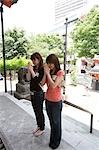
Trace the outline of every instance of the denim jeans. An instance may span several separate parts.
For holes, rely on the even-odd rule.
[[[32,92],[31,97],[31,101],[35,115],[38,128],[39,126],[41,130],[44,130],[45,126],[45,120],[43,110],[44,95],[44,92],[42,91],[38,91],[40,92]]]
[[[57,148],[59,146],[61,139],[61,118],[62,104],[62,100],[58,102],[51,102],[47,100],[46,100],[45,104],[46,102],[46,108],[47,114],[49,118],[51,130],[50,137],[50,141],[49,146],[53,148]]]

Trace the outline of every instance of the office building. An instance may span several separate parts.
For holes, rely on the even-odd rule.
[[[57,23],[68,17],[72,18],[76,16],[79,10],[80,11],[81,10],[82,11],[85,7],[87,4],[87,0],[56,0],[55,3],[55,23]]]
[[[99,0],[90,0],[92,1],[88,0],[55,0],[55,15],[54,13],[55,17],[53,18],[55,18],[53,30],[52,32],[65,32],[61,30],[64,30],[64,26],[65,20],[67,17],[69,22],[70,21],[74,19],[79,18],[87,13],[95,4],[99,4]]]

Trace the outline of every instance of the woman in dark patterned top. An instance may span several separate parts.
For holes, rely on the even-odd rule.
[[[28,79],[30,79],[30,86],[31,96],[31,100],[32,104],[36,119],[37,123],[37,127],[33,132],[34,135],[37,136],[38,136],[44,133],[45,124],[45,120],[43,110],[43,109],[44,93],[40,84],[41,81],[43,77],[44,73],[43,64],[43,60],[41,56],[38,52],[36,52],[31,55],[31,60],[33,64],[33,66],[30,62],[28,65]]]

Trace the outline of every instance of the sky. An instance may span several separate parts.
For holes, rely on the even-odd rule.
[[[55,0],[17,0],[19,1],[15,4],[11,6],[11,8],[4,6],[4,14],[3,12],[4,18],[4,30],[8,30],[6,29],[13,27],[18,27],[22,28],[28,32],[37,33],[47,32],[51,30],[52,27],[54,22],[53,7],[54,7],[53,4],[54,4],[53,1]]]
[[[8,28],[17,27],[19,27],[25,30],[30,33],[30,32],[36,34],[41,33],[48,32],[52,30],[54,26],[54,19],[55,21],[54,14],[54,1],[56,0],[17,0],[19,1],[15,4],[11,6],[11,8],[4,6],[4,14],[3,12],[4,18],[4,28],[5,32]],[[98,2],[99,4],[99,0],[88,0],[89,2],[89,7],[93,5],[93,4]]]

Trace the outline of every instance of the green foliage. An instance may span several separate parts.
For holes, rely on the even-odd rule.
[[[24,66],[28,66],[27,65],[29,61],[29,59],[28,61],[25,57],[21,57],[18,59],[19,58],[14,58],[11,60],[6,60],[6,70],[17,70],[22,67]],[[4,70],[3,61],[4,60],[0,60],[0,71],[3,71]]]
[[[75,86],[77,85],[77,71],[75,65],[70,75],[71,80],[71,84]]]
[[[71,35],[72,35],[72,37],[74,45],[74,49],[78,52],[78,56],[81,57],[83,56],[92,57],[96,54],[99,54],[99,6],[97,6],[93,8],[83,19],[84,20],[79,20],[76,25],[74,30],[73,31]]]
[[[44,59],[45,57],[52,53],[58,54],[57,55],[60,57],[64,56],[63,55],[63,51],[62,53],[63,47],[63,37],[59,35],[49,34],[39,34],[35,36],[32,35],[30,38],[30,46],[29,46],[30,48],[28,52],[28,55],[31,55],[32,53],[37,51],[40,52]]]
[[[0,59],[0,71],[4,70],[3,69],[3,60]]]
[[[56,34],[44,34],[32,35],[27,37],[25,32],[22,30],[15,28],[13,29],[11,31],[11,29],[5,32],[5,51],[6,59],[9,60],[13,59],[13,58],[17,57],[17,58],[21,56],[21,57],[26,56],[28,57],[29,56],[33,53],[35,52],[39,52],[42,56],[44,60],[49,54],[53,53],[57,54],[58,57],[62,60],[63,60],[63,56],[64,42],[63,36]],[[2,59],[2,44],[0,44],[0,56]],[[0,40],[1,42],[1,38]]]
[[[5,53],[6,59],[12,59],[17,56],[25,56],[27,54],[28,46],[28,41],[26,37],[25,36],[25,31],[24,31],[20,29],[15,28],[12,30],[8,29],[10,30],[6,31],[5,36]]]

